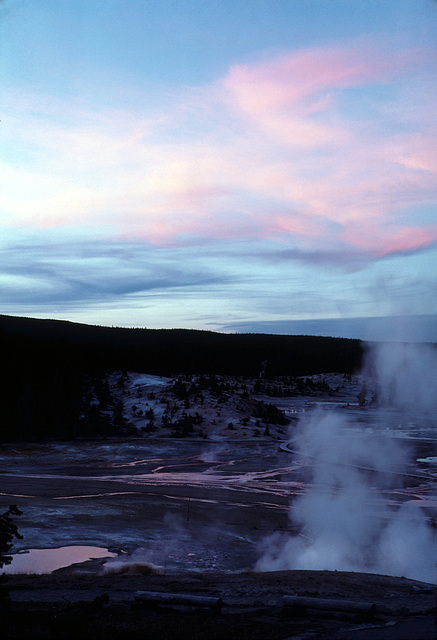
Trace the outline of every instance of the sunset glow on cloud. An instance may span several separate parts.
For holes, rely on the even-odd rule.
[[[27,251],[28,261],[5,261],[0,287],[5,292],[3,313],[68,317],[98,320],[103,304],[128,310],[114,315],[114,324],[125,324],[134,303],[134,324],[161,326],[218,326],[230,324],[217,316],[213,298],[227,301],[233,321],[282,321],[295,317],[286,297],[295,296],[304,282],[317,281],[316,265],[333,270],[328,288],[324,284],[307,318],[370,316],[410,313],[437,313],[436,281],[427,273],[423,278],[429,288],[428,304],[418,303],[413,293],[409,304],[396,299],[368,306],[367,299],[375,265],[381,264],[390,290],[389,258],[398,274],[397,260],[411,260],[404,278],[420,278],[422,265],[437,256],[437,126],[434,121],[437,49],[413,34],[404,41],[390,33],[377,32],[377,13],[370,32],[353,29],[341,39],[311,40],[311,25],[307,25],[308,41],[296,47],[281,40],[275,49],[257,43],[238,58],[224,56],[219,72],[188,84],[155,78],[134,68],[119,82],[99,70],[101,80],[93,85],[84,68],[69,58],[58,63],[72,73],[73,83],[62,88],[40,72],[40,83],[14,76],[13,62],[3,90],[0,216],[4,252]],[[162,322],[157,307],[152,314],[145,257],[160,271],[177,257],[181,273],[206,272],[214,292],[197,289],[191,278],[161,283]],[[107,263],[108,285],[95,284],[95,309],[81,287],[80,247],[90,244]],[[40,247],[52,254],[58,292],[59,273],[67,273],[62,307],[53,308],[53,277],[45,257],[45,278],[35,281],[42,267]],[[261,315],[252,302],[258,286],[261,299],[268,288],[279,297],[278,311]],[[367,287],[360,303],[346,300],[344,282],[358,271]],[[133,269],[128,255],[135,255],[136,267],[145,274],[141,287],[136,276],[127,298],[116,283]],[[47,294],[47,308],[28,305],[28,278]],[[32,3],[26,2],[7,18],[15,25],[38,11]],[[300,3],[277,3],[284,20],[293,6],[295,20],[301,9]],[[173,305],[174,287],[186,289],[185,304]],[[54,12],[60,21],[64,10],[43,1],[44,11]],[[90,20],[95,27],[97,7],[91,1]],[[147,44],[138,41],[138,51],[147,56]],[[278,282],[297,282],[292,291]],[[9,36],[10,49],[19,48],[13,36]],[[299,18],[302,28],[306,19],[304,10]],[[126,257],[116,266],[115,255]],[[332,3],[342,12],[345,3]],[[135,1],[135,15],[143,9]],[[247,274],[248,255],[253,262]],[[238,310],[233,297],[240,297]]]

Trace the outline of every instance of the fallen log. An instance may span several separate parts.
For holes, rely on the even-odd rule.
[[[147,604],[172,605],[180,605],[200,607],[208,607],[217,611],[221,610],[223,602],[221,598],[188,594],[181,594],[157,592],[137,591],[135,594],[135,600]]]
[[[376,613],[376,605],[373,603],[354,601],[330,599],[326,599],[314,597],[296,596],[287,596],[283,596],[283,605],[302,608],[307,608],[334,611],[357,613],[373,614]]]

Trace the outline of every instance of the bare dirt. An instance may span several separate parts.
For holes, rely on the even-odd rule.
[[[437,587],[408,579],[349,572],[309,571],[289,571],[265,573],[185,573],[147,574],[144,568],[129,568],[136,573],[118,575],[104,574],[95,571],[96,560],[44,575],[10,575],[5,583],[11,600],[1,609],[2,627],[7,638],[152,639],[210,640],[225,639],[275,640],[320,638],[331,640],[354,638],[365,640],[431,640],[436,638],[436,607]],[[313,598],[364,602],[377,605],[372,614],[312,609],[298,609],[285,605],[283,599],[287,595],[309,596]],[[143,591],[213,597],[222,601],[221,607],[215,608],[179,605],[148,605],[135,599],[138,591]]]

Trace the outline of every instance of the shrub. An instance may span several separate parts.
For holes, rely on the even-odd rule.
[[[13,516],[18,516],[23,513],[18,509],[16,505],[10,505],[9,509],[4,513],[0,515],[0,568],[11,563],[13,558],[8,554],[12,547],[14,537],[18,539],[22,539],[22,536],[18,532],[17,525],[12,521]]]

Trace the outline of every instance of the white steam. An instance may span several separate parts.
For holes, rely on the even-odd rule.
[[[400,343],[390,343],[386,344],[375,344],[370,347],[363,373],[373,380],[376,389],[378,401],[381,406],[393,407],[409,413],[413,412],[423,414],[436,420],[437,406],[437,347],[428,344]]]
[[[423,510],[414,503],[404,503],[401,507],[391,504],[389,490],[404,483],[403,472],[408,472],[410,452],[404,442],[375,433],[371,435],[356,425],[349,424],[343,413],[323,412],[318,411],[301,423],[293,439],[292,449],[308,460],[310,468],[310,489],[302,496],[295,499],[290,509],[289,518],[300,534],[292,536],[276,533],[261,542],[261,554],[255,569],[262,571],[293,569],[340,570],[359,571],[401,576],[428,582],[436,582],[437,547],[434,533]],[[374,372],[373,382],[377,396],[386,405],[395,405],[403,410],[434,417],[434,427],[437,414],[437,351],[428,345],[383,345],[372,347],[365,373]]]
[[[163,528],[162,535],[149,541],[145,546],[137,548],[131,553],[122,555],[116,558],[108,560],[103,567],[103,573],[129,573],[140,574],[161,573],[165,568],[171,559],[186,556],[188,552],[187,548],[192,541],[190,534],[181,516],[170,513],[166,513],[163,518]]]

